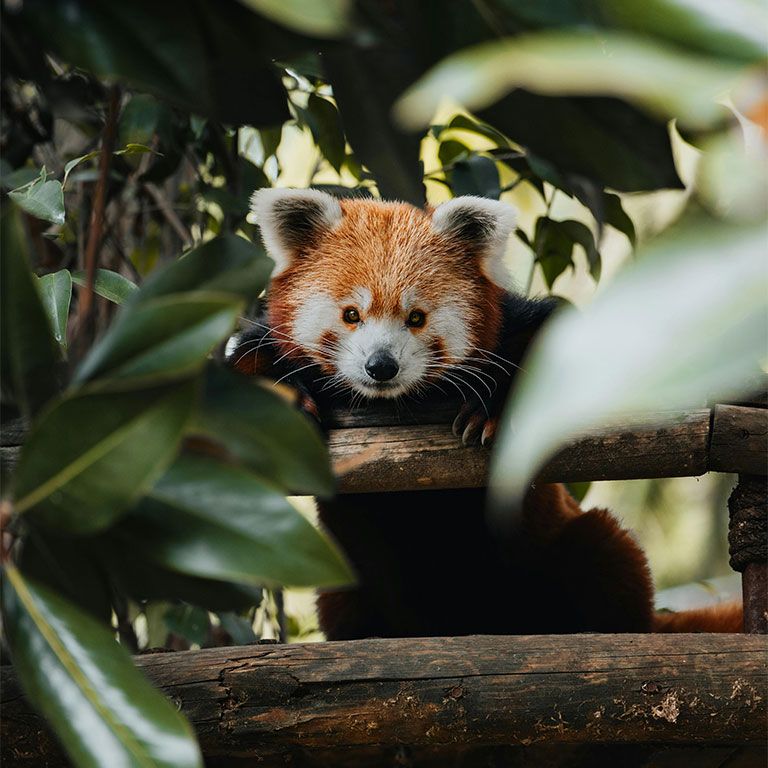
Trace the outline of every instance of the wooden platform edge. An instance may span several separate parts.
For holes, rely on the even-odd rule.
[[[194,726],[206,758],[251,758],[261,766],[294,764],[312,765],[312,754],[330,750],[341,758],[347,750],[384,750],[404,744],[416,749],[489,745],[592,744],[745,745],[765,743],[768,694],[768,638],[761,636],[727,635],[586,635],[550,636],[483,636],[424,639],[381,639],[311,644],[261,645],[137,656],[138,665],[182,710]],[[5,765],[57,765],[57,748],[43,720],[25,703],[12,668],[2,668],[2,755]]]
[[[768,464],[768,442],[759,438],[764,432],[768,411],[760,408],[719,406],[717,422],[710,408],[658,412],[632,418],[610,426],[592,429],[579,438],[571,441],[542,469],[539,479],[546,482],[567,482],[697,476],[713,469],[732,472],[755,471],[756,466]],[[329,437],[329,449],[341,493],[449,488],[483,487],[487,480],[489,449],[477,447],[463,447],[446,424],[405,426],[359,427],[331,430]],[[714,467],[710,458],[710,445],[718,448]],[[738,446],[732,459],[728,458],[728,446]],[[731,417],[735,408],[739,413],[739,419]],[[745,445],[744,433],[750,436]]]

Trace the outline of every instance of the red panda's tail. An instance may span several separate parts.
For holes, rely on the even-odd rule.
[[[696,632],[729,633],[741,633],[743,629],[743,608],[741,603],[728,603],[699,609],[676,612],[659,612],[654,615],[653,632],[675,633]]]

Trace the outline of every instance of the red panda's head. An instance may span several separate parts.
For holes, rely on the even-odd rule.
[[[427,211],[402,203],[381,202],[370,199],[339,200],[318,190],[261,189],[254,194],[252,204],[267,250],[276,263],[268,293],[269,323],[283,355],[316,363],[328,381],[369,397],[398,397],[449,375],[452,368],[495,348],[501,326],[501,298],[506,275],[501,259],[507,239],[515,224],[515,209],[506,204],[481,198],[459,197]]]

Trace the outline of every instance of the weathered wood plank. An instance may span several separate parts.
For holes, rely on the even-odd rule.
[[[313,765],[312,754],[333,751],[341,761],[346,752],[393,749],[400,745],[413,749],[456,750],[466,746],[582,744],[755,745],[764,743],[768,686],[768,642],[765,637],[734,635],[594,635],[586,635],[367,640],[329,643],[222,648],[138,657],[139,666],[188,714],[208,758],[253,758],[260,765]],[[54,765],[45,726],[21,698],[12,668],[2,668],[2,745],[4,765]]]
[[[768,409],[727,405],[716,405],[713,410],[712,435],[711,439],[709,468],[714,471],[761,475],[768,475]]]
[[[487,449],[462,446],[451,433],[449,425],[432,425],[370,427],[330,430],[329,449],[342,492],[355,492],[480,487],[486,484],[489,453]],[[684,411],[668,411],[636,417],[610,427],[593,429],[568,444],[541,472],[540,479],[548,482],[631,479],[701,475],[707,471],[710,413],[709,408]]]

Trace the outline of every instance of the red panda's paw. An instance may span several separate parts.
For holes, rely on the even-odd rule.
[[[453,434],[461,439],[462,444],[466,446],[480,444],[484,446],[489,445],[493,439],[497,428],[498,416],[489,416],[485,408],[478,401],[468,400],[462,406],[452,425]]]

